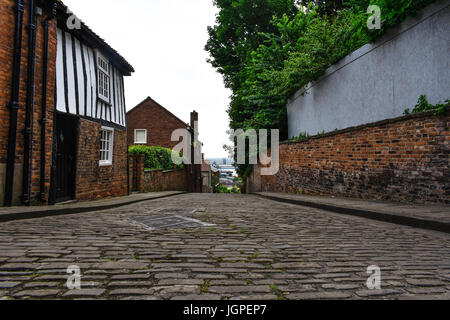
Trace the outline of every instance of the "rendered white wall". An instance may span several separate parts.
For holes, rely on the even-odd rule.
[[[444,0],[433,4],[424,9],[421,14],[406,21],[397,28],[391,31],[375,43],[364,46],[328,69],[324,76],[308,86],[306,90],[301,90],[291,98],[287,106],[288,116],[289,136],[294,137],[305,131],[312,135],[364,124],[403,115],[405,109],[411,109],[415,106],[420,95],[426,94],[430,103],[438,103],[450,98],[450,0]]]

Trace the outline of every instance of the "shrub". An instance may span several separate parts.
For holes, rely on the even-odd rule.
[[[217,184],[219,185],[214,186],[214,193],[234,194],[241,194],[241,192],[240,188],[236,187],[228,188],[225,186],[221,184]]]
[[[444,113],[447,108],[450,107],[450,99],[445,101],[445,103],[444,103],[433,105],[428,102],[426,95],[421,95],[419,99],[417,104],[411,112],[409,109],[405,110],[404,114],[406,115],[424,112],[431,111],[435,111],[435,115],[441,114]]]
[[[174,167],[180,168],[184,165],[175,165],[172,160],[172,150],[165,148],[157,146],[150,146],[152,147],[144,146],[131,146],[129,149],[129,155],[145,155],[145,169],[157,169],[170,170],[176,168]]]
[[[301,141],[309,139],[311,137],[309,133],[305,132],[303,133],[301,133],[297,136],[290,139],[290,141]]]

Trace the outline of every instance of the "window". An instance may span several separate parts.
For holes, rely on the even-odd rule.
[[[137,144],[147,144],[147,130],[143,129],[137,129],[135,130],[135,134],[134,143]]]
[[[109,61],[102,56],[98,53],[97,54],[97,58],[98,80],[98,94],[99,98],[108,103],[110,102],[110,66]]]
[[[112,165],[113,161],[114,133],[114,129],[105,127],[102,127],[101,131],[101,135],[100,142],[101,140],[100,151],[100,165],[103,166]]]

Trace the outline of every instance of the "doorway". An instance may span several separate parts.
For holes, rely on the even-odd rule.
[[[78,132],[78,119],[72,116],[60,114],[56,114],[56,133],[55,137],[56,147],[56,155],[55,160],[56,164],[55,193],[55,202],[58,203],[75,199],[76,169],[77,142]]]

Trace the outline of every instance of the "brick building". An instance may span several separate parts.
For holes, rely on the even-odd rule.
[[[148,96],[147,98],[127,113],[126,117],[128,134],[128,140],[130,145],[137,145],[158,146],[172,149],[180,143],[180,141],[172,141],[172,134],[175,130],[182,129],[188,129],[191,133],[191,137],[198,139],[199,132],[194,131],[198,122],[198,113],[194,111],[191,114],[190,124],[184,122],[168,110]],[[201,142],[194,148],[195,143],[191,140],[191,151],[192,157],[191,161],[192,165],[187,165],[187,179],[188,191],[193,192],[202,192],[201,163],[194,164],[194,153],[201,154]]]
[[[172,133],[176,130],[189,128],[189,124],[183,121],[151,98],[147,96],[147,98],[130,111],[128,111],[126,117],[128,133],[128,140],[130,144],[138,145],[159,146],[172,149],[179,143],[171,141]]]
[[[127,195],[128,191],[127,139],[123,77],[131,75],[134,71],[130,64],[88,27],[76,18],[61,1],[43,0],[0,0],[0,184],[0,202],[7,206],[23,204],[50,204],[73,199],[90,200],[106,197]]]

